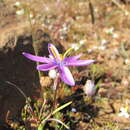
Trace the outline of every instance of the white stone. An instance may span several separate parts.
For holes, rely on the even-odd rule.
[[[21,4],[18,0],[14,5],[18,7],[21,5]]]
[[[86,41],[87,40],[80,40],[79,43],[80,45],[84,45]]]
[[[72,48],[76,51],[81,47],[79,45],[74,43],[75,44],[71,44],[71,48]]]
[[[73,112],[77,112],[76,108],[72,108],[71,111]]]
[[[97,48],[100,50],[105,50],[106,48],[106,46],[102,46],[104,45],[100,46]]]
[[[53,70],[50,70],[48,74],[50,78],[55,79],[57,75],[57,73],[55,69],[51,69]]]
[[[111,36],[114,38],[118,38],[120,36],[116,33],[115,33]]]
[[[24,15],[24,9],[20,9],[22,10],[17,10],[16,13],[18,15]]]
[[[120,109],[121,112],[118,114],[118,116],[128,118],[130,118],[130,117],[129,113],[128,113],[126,108],[122,107]]]
[[[130,60],[129,59],[125,59],[125,64],[129,64],[130,62]]]
[[[110,28],[105,30],[106,33],[108,34],[112,34],[114,31],[114,27],[112,27]]]
[[[34,17],[33,14],[28,15],[31,17],[29,18],[33,18]]]
[[[105,39],[102,39],[101,42],[102,45],[104,45],[108,43],[109,42]]]

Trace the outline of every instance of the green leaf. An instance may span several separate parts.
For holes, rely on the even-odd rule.
[[[72,101],[69,102],[59,107],[55,110],[52,112],[52,116],[53,115],[66,107],[72,103]]]
[[[44,125],[40,124],[38,127],[38,130],[43,130]]]

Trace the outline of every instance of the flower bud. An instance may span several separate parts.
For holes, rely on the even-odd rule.
[[[84,91],[87,96],[91,96],[95,95],[96,91],[96,87],[94,83],[95,82],[91,80],[87,80],[86,83],[83,88]]]

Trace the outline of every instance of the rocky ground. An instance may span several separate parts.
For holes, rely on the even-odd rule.
[[[1,129],[8,126],[7,117],[12,121],[21,122],[20,114],[25,102],[24,98],[12,84],[15,84],[19,88],[29,97],[35,100],[41,96],[39,92],[40,88],[38,74],[35,68],[35,63],[31,62],[21,55],[23,51],[34,54],[34,50],[32,45],[32,41],[35,40],[34,44],[38,46],[39,55],[48,55],[47,48],[47,43],[50,42],[54,43],[62,52],[70,47],[74,47],[73,55],[80,53],[83,53],[83,59],[92,59],[97,60],[95,64],[88,67],[79,68],[77,69],[73,68],[74,72],[73,73],[76,81],[81,83],[72,89],[69,87],[69,94],[66,93],[64,89],[59,90],[64,94],[58,96],[62,99],[70,94],[74,95],[77,91],[82,90],[87,79],[94,80],[96,85],[99,84],[99,89],[92,102],[88,102],[87,96],[81,96],[78,100],[74,99],[74,103],[71,107],[75,108],[77,112],[70,112],[70,120],[74,119],[76,123],[72,122],[71,128],[78,130],[84,129],[105,130],[105,129],[112,130],[123,130],[130,129],[130,75],[130,21],[130,6],[129,2],[125,3],[120,1],[112,2],[115,0],[91,0],[92,3],[82,0],[56,0],[58,1],[51,0],[51,2],[46,0],[40,1],[36,0],[28,1],[30,0],[20,1],[20,5],[18,5],[16,0],[1,0],[0,3],[0,114],[0,125]],[[122,108],[128,108],[128,113],[129,117],[123,116],[119,116],[120,110]],[[42,76],[48,79],[47,73]],[[77,87],[80,89],[75,89]]]

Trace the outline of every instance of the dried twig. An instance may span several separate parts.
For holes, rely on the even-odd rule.
[[[91,1],[92,0],[88,0],[89,3],[89,7],[91,16],[92,24],[95,24],[95,20],[94,9],[93,5]]]
[[[119,8],[127,15],[130,15],[130,13],[122,6],[121,6],[119,2],[115,0],[112,0],[113,3]]]

